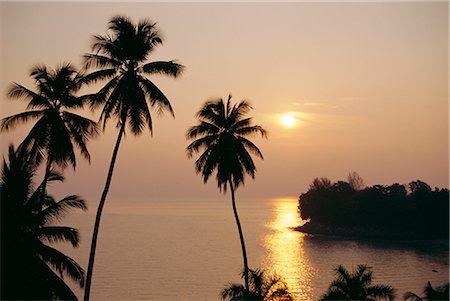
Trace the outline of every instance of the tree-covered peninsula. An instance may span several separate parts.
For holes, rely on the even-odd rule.
[[[333,183],[327,178],[315,178],[306,193],[302,193],[299,198],[299,213],[302,219],[309,221],[296,229],[304,233],[363,238],[392,239],[438,239],[442,238],[449,239],[449,190],[445,188],[432,188],[425,182],[418,180],[405,185],[396,183],[388,186],[380,185],[365,187],[361,178],[356,174],[351,174],[347,181],[338,181]]]

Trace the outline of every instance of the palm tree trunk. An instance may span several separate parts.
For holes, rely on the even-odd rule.
[[[247,294],[249,291],[249,272],[248,265],[247,256],[244,238],[242,230],[237,211],[235,200],[235,193],[232,181],[230,179],[229,182],[232,198],[232,205],[235,218],[239,234],[242,250],[244,266],[244,277],[245,287]]]
[[[111,182],[114,168],[120,144],[124,131],[125,126],[125,122],[122,123],[113,153],[106,182],[99,204],[97,211],[92,239],[89,259],[87,272],[86,277],[86,281],[84,293],[84,300],[88,301],[90,297],[90,292],[93,270],[97,241],[102,211],[104,206]]]
[[[41,206],[42,209],[42,204],[44,199],[46,195],[46,192],[47,180],[51,170],[52,160],[53,162],[52,156],[53,155],[49,154],[47,160],[46,167],[43,180],[41,184],[40,193],[40,194],[39,198],[35,201],[40,202],[35,206]]]

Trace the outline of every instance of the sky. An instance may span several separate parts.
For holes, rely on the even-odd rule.
[[[420,179],[434,186],[445,187],[449,186],[448,131],[448,2],[359,2],[214,3],[28,2],[1,2],[1,59],[0,118],[25,111],[27,102],[7,99],[7,90],[12,81],[33,88],[29,73],[32,66],[40,62],[53,68],[62,62],[70,62],[81,67],[81,55],[90,51],[91,35],[106,33],[108,20],[117,15],[125,15],[136,21],[145,17],[157,22],[165,43],[153,53],[149,60],[177,60],[187,68],[179,80],[157,76],[151,78],[171,101],[176,117],[168,115],[154,118],[154,134],[145,133],[137,138],[128,134],[121,144],[109,198],[208,198],[218,196],[218,191],[213,176],[206,186],[194,170],[194,160],[188,160],[185,149],[189,142],[185,138],[186,130],[196,123],[195,114],[203,103],[212,97],[226,98],[231,93],[235,101],[246,99],[252,103],[254,122],[269,130],[268,139],[252,138],[264,155],[264,160],[255,159],[257,170],[255,181],[248,177],[237,193],[244,197],[297,196],[306,191],[314,177],[327,177],[334,181],[344,179],[352,171],[359,172],[367,185],[400,183],[404,184]],[[76,171],[66,169],[66,183],[52,187],[57,195],[77,194],[96,200],[101,195],[117,133],[112,123],[102,135],[88,144],[92,159],[90,165],[79,156]],[[0,136],[3,157],[9,143],[19,144],[30,127],[22,126]],[[295,125],[287,128],[281,121],[285,113],[295,118]],[[100,111],[91,113],[87,110],[78,113],[98,120]],[[94,91],[101,86],[94,86],[84,91]]]

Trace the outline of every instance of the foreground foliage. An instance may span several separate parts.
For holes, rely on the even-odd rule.
[[[1,300],[47,300],[54,299],[73,300],[77,299],[73,292],[64,281],[64,276],[68,276],[82,288],[84,284],[84,271],[74,260],[49,245],[56,242],[68,242],[74,247],[78,247],[79,241],[78,231],[70,227],[55,225],[70,209],[87,209],[84,201],[75,195],[68,196],[59,201],[55,201],[53,197],[32,186],[37,167],[33,164],[29,154],[22,149],[16,150],[11,146],[9,150],[8,159],[9,163],[3,161],[1,184],[0,182],[1,210],[2,283]],[[46,182],[62,181],[63,177],[57,173],[50,171],[46,176]]]
[[[336,274],[336,278],[330,285],[327,292],[321,297],[320,301],[329,300],[369,300],[367,301],[376,300],[393,300],[395,297],[394,290],[392,287],[384,285],[372,285],[372,273],[371,268],[364,265],[358,265],[357,269],[351,273],[345,269],[341,264],[335,270]]]
[[[290,293],[286,284],[281,277],[274,275],[267,277],[263,270],[258,269],[254,270],[248,269],[249,288],[247,292],[246,288],[242,285],[238,284],[231,284],[221,292],[221,296],[222,300],[230,300],[237,301],[239,300],[246,301],[294,301],[292,294]],[[241,276],[244,277],[244,271]]]
[[[405,301],[418,301],[445,300],[449,300],[450,296],[449,295],[449,283],[446,284],[442,286],[435,288],[434,289],[430,282],[429,281],[423,290],[423,296],[421,297],[416,294],[412,292],[406,292],[403,297]]]

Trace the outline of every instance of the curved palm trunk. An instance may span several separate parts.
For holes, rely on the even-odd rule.
[[[84,300],[88,301],[90,297],[90,292],[93,270],[97,241],[102,211],[104,206],[111,182],[114,168],[120,144],[124,131],[125,126],[125,122],[123,122],[120,129],[112,157],[107,178],[106,182],[100,201],[97,211],[92,239],[89,259],[87,272],[86,277],[86,283],[84,293]]]
[[[239,234],[242,250],[244,266],[244,278],[246,293],[250,292],[249,291],[249,272],[248,265],[247,256],[244,238],[242,230],[237,211],[235,200],[235,193],[233,184],[231,180],[229,182],[232,198],[232,203],[233,211],[235,218]]]

